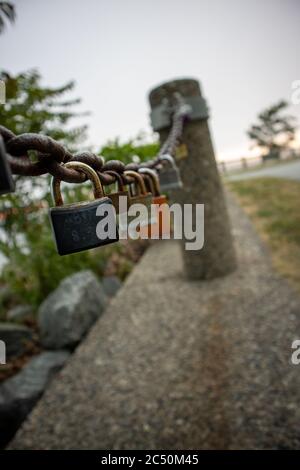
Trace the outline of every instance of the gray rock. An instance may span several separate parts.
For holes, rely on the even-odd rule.
[[[114,276],[107,276],[103,278],[102,283],[104,290],[108,297],[112,297],[115,295],[122,285],[122,284],[118,277]]]
[[[34,338],[34,334],[32,330],[25,326],[12,323],[4,322],[0,324],[0,340],[4,341],[6,346],[6,355],[8,359],[22,355],[26,350],[28,345]]]
[[[80,341],[95,321],[103,312],[107,303],[107,297],[101,284],[96,277],[91,271],[82,271],[63,280],[57,289],[49,295],[39,308],[38,317],[42,344],[48,349],[73,349]]]
[[[20,321],[29,316],[32,314],[32,307],[29,305],[18,305],[8,310],[7,315],[7,319],[9,320],[16,321]]]
[[[11,438],[21,423],[33,407],[36,402],[41,396],[49,382],[55,373],[59,371],[69,357],[70,353],[66,351],[47,351],[33,358],[23,369],[23,370],[13,377],[5,381],[0,387],[0,446],[5,445]]]

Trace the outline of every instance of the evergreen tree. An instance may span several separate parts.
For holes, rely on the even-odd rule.
[[[6,85],[6,103],[0,106],[0,124],[6,127],[17,135],[28,132],[45,134],[57,140],[68,148],[72,152],[78,150],[78,145],[85,137],[87,126],[79,126],[72,128],[68,125],[72,118],[82,114],[74,112],[73,106],[80,103],[80,99],[63,99],[65,94],[74,88],[73,80],[61,87],[53,88],[41,86],[41,77],[36,69],[13,76],[5,71],[0,74],[0,79],[4,80]],[[48,174],[39,177],[14,176],[16,183],[16,192],[0,197],[0,212],[4,213],[11,208],[15,208],[8,217],[2,215],[1,226],[8,235],[6,244],[0,243],[0,250],[5,253],[5,249],[9,251],[12,245],[17,246],[19,233],[27,233],[28,224],[34,225],[31,212],[23,209],[38,204],[41,199],[45,199],[52,204],[49,192],[50,178]],[[35,160],[37,152],[30,152],[30,159]]]
[[[5,71],[0,74],[0,79],[4,81],[6,86],[6,104],[0,107],[0,120],[1,124],[7,127],[13,132],[17,134],[28,132],[38,133],[42,133],[52,137],[68,147],[71,151],[76,150],[77,146],[86,136],[86,132],[87,126],[78,126],[73,128],[67,127],[72,119],[77,116],[81,116],[87,113],[76,113],[73,109],[74,105],[80,104],[81,99],[64,99],[65,94],[73,90],[75,82],[71,81],[58,88],[43,87],[41,83],[41,76],[37,70],[33,69],[23,73],[13,76]]]
[[[156,156],[159,149],[159,145],[157,141],[151,142],[147,142],[146,135],[140,133],[135,139],[131,139],[123,143],[122,144],[118,138],[109,141],[101,148],[100,153],[106,160],[115,159],[122,161],[126,164],[134,162],[137,163],[143,161],[148,160]]]
[[[265,154],[264,158],[280,158],[281,150],[288,148],[289,144],[294,140],[295,136],[296,127],[294,123],[295,121],[295,117],[288,115],[283,115],[282,112],[288,107],[288,103],[283,100],[261,112],[258,116],[258,124],[252,125],[247,133],[256,146],[260,147]]]

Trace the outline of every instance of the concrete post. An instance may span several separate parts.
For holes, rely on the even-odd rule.
[[[188,157],[177,161],[184,187],[174,193],[173,202],[197,204],[204,203],[205,223],[205,236],[204,247],[198,251],[187,251],[184,247],[186,240],[182,242],[184,264],[187,277],[191,279],[210,279],[228,274],[236,268],[236,259],[223,190],[217,167],[207,119],[207,118],[187,122],[184,127],[183,142],[188,148]],[[182,79],[171,81],[159,86],[151,91],[149,97],[151,109],[161,104],[165,98],[172,100],[174,92],[178,92],[184,97],[201,95],[200,87],[198,81],[191,79]],[[163,129],[159,131],[161,144],[166,139],[169,129]]]

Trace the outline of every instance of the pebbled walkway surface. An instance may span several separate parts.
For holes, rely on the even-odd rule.
[[[225,278],[207,282],[189,282],[183,278],[180,251],[176,242],[159,242],[150,248],[102,317],[62,371],[53,382],[10,445],[13,449],[190,449],[297,448],[300,444],[300,366],[290,364],[292,339],[300,338],[300,299],[288,284],[272,271],[268,254],[244,213],[230,197],[229,206],[239,258],[239,270]]]

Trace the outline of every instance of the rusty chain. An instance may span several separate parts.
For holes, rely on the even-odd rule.
[[[161,157],[165,154],[174,155],[176,147],[180,141],[182,134],[184,122],[188,114],[188,110],[186,106],[179,95],[175,97],[175,103],[170,110],[172,114],[172,124],[169,134],[156,157],[140,164],[130,163],[126,165],[122,162],[118,160],[110,160],[105,162],[103,158],[100,156],[88,151],[74,154],[70,153],[64,146],[50,137],[45,135],[33,133],[27,133],[16,135],[5,127],[0,125],[0,133],[4,142],[7,154],[7,158],[13,174],[25,176],[40,176],[45,174],[49,174],[63,181],[71,183],[82,183],[87,179],[86,175],[82,172],[65,167],[64,164],[71,161],[79,161],[87,164],[93,168],[97,173],[103,185],[110,185],[117,181],[117,177],[114,172],[122,175],[125,184],[131,182],[131,178],[124,177],[123,172],[129,170],[137,170],[144,167],[158,169],[162,164]],[[37,154],[37,161],[33,162],[30,158],[28,153],[33,151]]]

